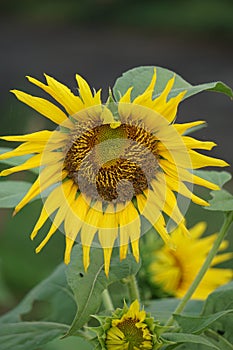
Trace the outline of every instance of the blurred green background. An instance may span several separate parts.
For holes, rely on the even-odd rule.
[[[35,0],[9,1],[2,0],[0,4],[0,22],[1,92],[0,97],[1,135],[26,133],[53,127],[47,120],[16,100],[8,91],[13,88],[21,89],[30,93],[45,96],[39,90],[26,81],[25,76],[30,75],[43,80],[44,71],[76,90],[74,77],[76,72],[84,76],[93,88],[103,88],[103,97],[106,98],[108,89],[124,71],[139,65],[157,65],[171,69],[193,84],[220,80],[233,87],[233,2],[229,0],[196,0],[192,1],[176,0],[153,1],[111,0],[81,1],[77,0],[33,1]],[[34,253],[34,249],[45,233],[45,229],[41,231],[35,242],[30,242],[29,235],[38,216],[41,202],[37,201],[24,209],[15,217],[11,218],[12,210],[0,210],[0,314],[14,306],[28,290],[50,273],[63,258],[64,236],[58,233],[38,256]],[[179,108],[179,122],[201,119],[208,121],[208,127],[196,133],[199,138],[213,140],[219,145],[212,154],[233,163],[232,142],[233,121],[232,116],[232,102],[224,95],[207,92],[186,100]],[[187,216],[189,226],[202,219],[209,221],[208,233],[214,232],[220,227],[222,217],[192,205]],[[32,174],[20,174],[17,178],[33,181]],[[60,344],[56,343],[43,349],[48,350],[59,349]],[[75,342],[70,339],[66,345],[67,350],[74,348]],[[204,191],[203,196],[208,197],[208,192]],[[10,146],[2,141],[1,146]],[[228,189],[233,190],[230,183]],[[233,266],[230,261],[227,266]]]

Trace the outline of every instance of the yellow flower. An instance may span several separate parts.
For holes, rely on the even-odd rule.
[[[153,331],[149,327],[146,320],[146,312],[143,310],[139,312],[139,303],[136,299],[130,306],[127,312],[125,312],[121,318],[112,320],[109,330],[106,333],[105,345],[106,349],[111,350],[140,350],[153,349]]]
[[[206,228],[206,223],[200,222],[189,230],[190,236],[184,236],[178,226],[171,234],[173,240],[176,245],[176,250],[169,249],[169,247],[164,246],[159,250],[154,251],[153,256],[153,260],[148,268],[149,276],[151,282],[162,286],[163,290],[179,298],[183,297],[189,288],[205,260],[218,234],[214,234],[200,239]],[[233,253],[225,253],[216,255],[212,262],[211,266],[205,275],[192,297],[194,299],[206,299],[207,296],[218,287],[230,281],[233,277],[233,270],[212,267],[233,257]],[[221,251],[227,248],[228,245],[228,241],[224,240],[221,245],[219,250]]]
[[[83,263],[86,271],[89,264],[90,247],[94,244],[99,245],[103,248],[106,274],[108,274],[113,245],[120,245],[120,260],[127,256],[128,243],[131,242],[132,252],[136,260],[139,261],[139,238],[143,232],[141,221],[143,216],[157,231],[167,244],[171,241],[167,231],[164,213],[185,231],[182,214],[179,209],[177,193],[190,200],[200,205],[208,205],[205,201],[193,194],[187,183],[201,185],[216,190],[217,186],[193,174],[188,170],[209,166],[227,166],[226,162],[197,153],[194,149],[210,150],[215,144],[211,142],[203,142],[183,135],[189,128],[203,123],[203,121],[180,124],[174,124],[178,106],[186,92],[182,92],[173,98],[168,97],[174,83],[174,78],[170,79],[161,95],[153,99],[152,95],[156,81],[156,71],[144,93],[131,100],[131,87],[121,98],[118,105],[102,105],[100,91],[93,93],[86,81],[81,76],[76,75],[80,96],[75,95],[64,85],[47,75],[45,84],[29,76],[28,80],[49,94],[56,101],[56,105],[43,98],[33,96],[17,90],[12,91],[18,99],[34,109],[56,124],[58,129],[51,131],[45,130],[21,136],[6,136],[1,138],[10,141],[18,141],[22,143],[19,147],[0,156],[0,160],[31,153],[31,158],[21,165],[3,171],[0,175],[5,176],[16,172],[41,166],[40,174],[28,192],[16,207],[14,213],[16,213],[38,195],[46,190],[47,194],[41,213],[31,235],[32,240],[50,216],[52,220],[52,225],[47,235],[35,251],[41,250],[58,228],[63,229],[66,238],[65,263],[69,263],[71,250],[75,241],[80,239],[83,247]]]

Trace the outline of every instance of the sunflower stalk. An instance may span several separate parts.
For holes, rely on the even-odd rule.
[[[110,295],[108,290],[106,289],[105,289],[102,294],[102,298],[103,304],[106,310],[110,310],[110,311],[114,310],[114,306]]]
[[[131,275],[127,278],[127,282],[129,294],[131,302],[135,301],[133,300],[138,300],[140,304],[140,297],[138,285],[135,275]]]
[[[174,312],[174,314],[181,314],[187,303],[190,299],[199,285],[210,266],[219,249],[221,244],[225,237],[228,231],[233,220],[233,212],[226,212],[225,215],[224,221],[220,231],[204,263],[198,273],[196,277],[188,290],[181,301],[180,302]],[[166,324],[166,326],[172,326],[174,322],[174,319],[172,315],[168,320]]]

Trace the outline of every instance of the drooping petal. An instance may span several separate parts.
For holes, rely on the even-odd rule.
[[[153,191],[150,191],[147,200],[144,195],[138,195],[137,198],[137,203],[140,214],[144,216],[152,225],[157,231],[166,244],[171,244],[171,240],[169,234],[167,233],[166,226],[164,219],[159,208],[155,205],[154,196],[152,192]]]
[[[118,213],[119,218],[120,240],[120,258],[121,260],[125,258],[127,253],[128,242],[130,239],[133,254],[137,263],[139,260],[139,245],[138,247],[141,231],[141,223],[139,214],[132,202],[128,202],[123,208],[118,207],[119,212]]]
[[[79,194],[78,198],[72,202],[66,216],[64,225],[66,238],[66,247],[65,252],[64,261],[67,265],[70,261],[70,255],[72,247],[82,226],[85,221],[86,216],[88,211],[90,207],[90,201],[81,194]],[[83,262],[84,260],[87,267],[89,264],[89,258],[90,246],[83,246]]]
[[[34,198],[41,193],[47,188],[54,184],[55,184],[63,179],[67,176],[67,171],[61,171],[61,165],[59,164],[55,164],[55,165],[48,167],[44,168],[25,196],[15,208],[13,215],[14,215],[20,210],[28,203]]]
[[[116,213],[112,204],[109,204],[104,214],[103,215],[102,219],[99,223],[99,229],[98,236],[100,244],[104,251],[104,266],[106,275],[108,276],[111,256],[114,243],[118,235],[118,222]]]
[[[77,185],[74,184],[72,180],[66,180],[60,187],[61,200],[62,201],[58,202],[58,208],[59,208],[53,220],[52,224],[48,233],[41,243],[40,244],[36,249],[36,253],[39,253],[47,243],[55,232],[59,228],[61,224],[65,219],[67,212],[69,209],[70,205],[74,200],[77,190]]]
[[[93,206],[94,207],[90,207],[85,218],[85,222],[83,224],[80,235],[81,235],[81,240],[83,247],[90,247],[94,238],[95,235],[98,230],[101,221],[103,217],[102,207],[102,203],[97,201]],[[85,254],[83,254],[83,262],[85,271],[86,271],[89,265],[89,249],[85,249]]]

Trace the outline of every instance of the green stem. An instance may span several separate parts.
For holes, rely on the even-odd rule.
[[[137,299],[140,303],[140,296],[137,281],[135,275],[132,275],[127,278],[127,279],[129,294],[131,301],[132,302]]]
[[[112,310],[110,311],[114,310],[114,307],[109,293],[107,289],[105,289],[102,294],[102,298],[104,306],[106,310]]]
[[[205,261],[198,273],[196,277],[188,290],[181,301],[180,302],[174,312],[174,314],[180,314],[183,310],[185,306],[197,288],[205,274],[209,268],[213,259],[217,253],[222,242],[225,237],[228,230],[233,220],[233,212],[227,212],[229,213],[225,213],[225,219],[222,226],[220,231]],[[167,322],[165,326],[170,326],[174,323],[174,319],[172,315]]]

